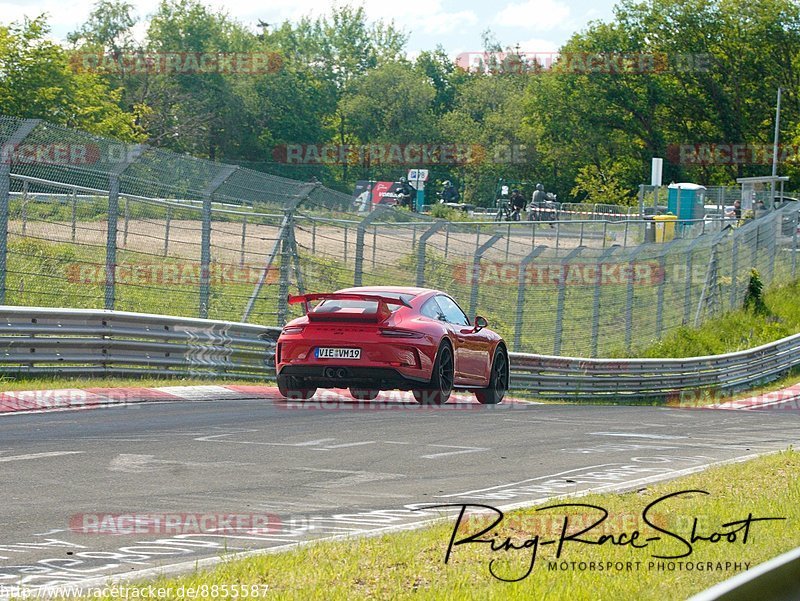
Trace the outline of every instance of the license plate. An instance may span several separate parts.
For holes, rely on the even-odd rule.
[[[361,356],[361,348],[331,348],[322,347],[315,350],[315,355],[317,359],[334,359],[359,360]]]

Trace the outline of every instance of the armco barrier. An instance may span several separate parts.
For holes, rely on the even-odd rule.
[[[261,380],[274,377],[274,348],[280,329],[249,324],[125,312],[84,309],[61,309],[0,306],[0,375],[49,375],[124,376],[132,375],[155,376],[230,377]]]
[[[262,380],[274,378],[274,350],[280,328],[240,323],[90,309],[62,309],[0,306],[0,375],[83,375],[88,376],[163,375],[216,378],[231,377]],[[648,398],[667,397],[698,390],[731,391],[771,381],[800,363],[800,338],[799,334],[755,348],[723,355],[672,359],[595,359],[511,353],[512,389],[528,391],[540,397],[570,398],[607,397]]]
[[[800,547],[762,564],[691,597],[688,601],[750,601],[756,599],[760,601],[794,601],[800,598]]]
[[[800,333],[759,347],[721,355],[684,358],[624,359],[597,359],[551,356],[517,353],[511,354],[513,388],[519,390],[527,390],[541,397],[571,398],[604,397],[658,398],[679,396],[683,393],[700,390],[721,391],[736,391],[771,381],[800,364]]]

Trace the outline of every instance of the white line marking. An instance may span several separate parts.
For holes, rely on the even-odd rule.
[[[456,449],[460,449],[462,450],[423,455],[421,457],[431,459],[446,456],[485,451],[489,448],[472,447],[468,447],[448,445],[428,444],[427,447],[449,448]]]
[[[76,587],[106,586],[110,583],[118,584],[191,572],[206,568],[210,569],[229,561],[280,553],[329,541],[352,540],[356,538],[372,538],[394,532],[414,530],[452,520],[452,516],[442,516],[404,524],[380,527],[357,534],[349,533],[335,535],[270,547],[186,561],[154,567],[127,573],[107,574],[61,585],[37,587],[30,589],[53,592],[62,591],[68,592]],[[643,484],[669,480],[682,476],[700,472],[715,466],[739,463],[765,455],[782,452],[778,450],[771,453],[759,453],[715,462],[628,482],[614,484],[597,488],[498,506],[501,511],[507,511],[534,506],[542,502],[566,498],[580,497],[602,490],[606,492],[624,492]]]
[[[8,462],[33,459],[71,455],[80,454],[85,453],[82,451],[61,451],[57,452],[46,452],[13,456],[4,457],[0,457],[0,462]]]
[[[652,434],[626,433],[622,432],[591,432],[590,435],[607,436],[622,437],[641,438],[663,440],[682,439],[689,438],[686,436],[660,435]]]
[[[377,441],[364,441],[362,442],[345,443],[336,445],[330,445],[325,447],[326,450],[343,448],[373,444]]]

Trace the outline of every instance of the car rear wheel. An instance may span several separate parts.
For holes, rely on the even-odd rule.
[[[291,400],[307,400],[314,396],[317,390],[316,388],[308,388],[303,386],[303,381],[293,376],[277,376],[277,382],[279,391],[282,396]]]
[[[426,405],[440,405],[446,403],[450,396],[453,388],[454,380],[454,367],[453,354],[449,345],[443,344],[439,349],[433,369],[430,385],[424,389],[416,389],[412,391],[414,398],[418,403]]]
[[[379,390],[375,390],[355,388],[350,388],[349,391],[352,397],[358,400],[366,401],[373,400],[377,397],[380,392]]]
[[[504,397],[509,385],[509,365],[508,356],[504,348],[500,347],[496,351],[491,370],[489,385],[487,388],[476,390],[475,393],[478,401],[482,404],[497,404],[501,402]]]

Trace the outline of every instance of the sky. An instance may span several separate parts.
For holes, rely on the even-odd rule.
[[[477,0],[338,0],[338,4],[362,4],[371,19],[392,20],[409,33],[408,53],[412,57],[422,50],[430,50],[440,43],[453,59],[460,53],[478,52],[482,50],[481,33],[489,28],[503,46],[518,46],[524,52],[543,53],[554,51],[575,32],[584,29],[590,20],[610,20],[615,0],[497,0],[493,3]],[[295,21],[306,15],[318,16],[327,13],[334,3],[330,0],[236,0],[227,3],[216,0],[203,0],[204,4],[226,12],[232,17],[256,30],[258,19],[270,23],[279,23],[285,20]],[[0,0],[0,23],[7,24],[12,21],[48,13],[52,39],[62,40],[88,18],[95,0]],[[155,10],[159,0],[127,0],[135,7],[139,17],[144,18]]]

